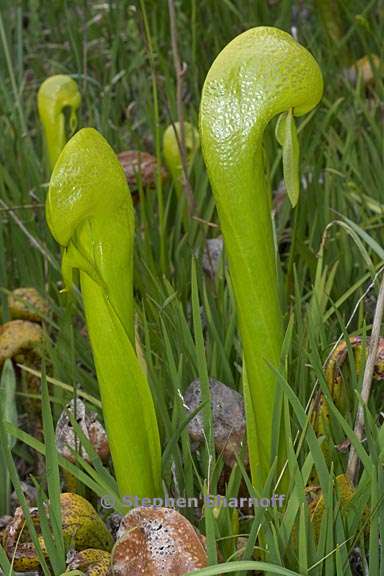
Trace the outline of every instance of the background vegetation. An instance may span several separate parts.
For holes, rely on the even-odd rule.
[[[305,410],[316,388],[325,386],[323,365],[338,340],[370,333],[376,297],[376,285],[384,261],[383,128],[383,80],[378,67],[369,85],[347,72],[356,60],[371,53],[382,57],[383,5],[380,1],[346,0],[329,4],[335,12],[327,16],[320,10],[322,2],[278,1],[176,1],[178,49],[185,67],[183,97],[185,120],[197,125],[201,88],[211,62],[224,45],[237,34],[256,25],[274,25],[294,33],[318,60],[324,76],[325,94],[317,110],[300,122],[302,193],[297,209],[291,210],[288,199],[277,192],[282,178],[281,154],[271,126],[265,139],[272,184],[278,207],[275,211],[276,236],[280,255],[280,287],[287,332],[285,344],[288,380],[280,382],[286,401],[285,424],[289,440],[289,466],[293,480],[288,490],[287,508],[239,518],[226,511],[215,522],[211,514],[191,518],[207,536],[210,559],[215,562],[217,540],[223,559],[236,558],[236,535],[252,533],[244,558],[250,558],[257,534],[266,551],[265,559],[304,574],[360,574],[380,575],[384,569],[384,510],[382,383],[375,383],[367,411],[367,435],[358,447],[363,461],[361,480],[346,513],[342,516],[333,478],[345,471],[349,454],[334,448],[352,434],[362,377],[350,348],[347,363],[348,408],[342,415],[331,410],[331,453],[326,463],[308,426]],[[54,422],[72,394],[89,394],[97,406],[98,390],[79,297],[71,308],[61,293],[60,253],[46,226],[43,208],[49,179],[35,97],[42,81],[51,74],[70,74],[78,83],[82,96],[79,127],[97,127],[117,152],[130,149],[146,150],[162,158],[161,142],[164,129],[177,119],[176,82],[167,2],[154,0],[103,2],[26,0],[22,2],[3,2],[0,17],[0,291],[3,321],[8,321],[7,292],[19,286],[35,286],[49,301],[53,313],[46,318],[45,365],[48,371]],[[192,456],[185,425],[186,417],[181,395],[194,378],[214,377],[239,390],[241,377],[241,350],[230,283],[223,258],[217,277],[209,278],[201,266],[206,239],[219,236],[220,229],[201,154],[197,154],[190,177],[197,209],[185,228],[172,183],[141,193],[136,213],[135,291],[139,332],[162,433],[164,486],[170,494],[194,496],[207,486],[214,492],[223,467],[221,459],[207,469],[207,458]],[[305,490],[314,460],[327,505],[318,539],[313,532]],[[19,427],[12,430],[19,440],[12,450],[20,474],[25,480],[34,469],[34,453],[26,444],[43,447],[21,433],[23,416],[18,394]],[[79,462],[78,467],[100,497],[111,477],[107,472],[83,470]],[[233,473],[226,492],[236,494],[244,471],[240,465]],[[9,513],[9,484],[4,476],[0,513]],[[63,567],[58,559],[54,573]]]

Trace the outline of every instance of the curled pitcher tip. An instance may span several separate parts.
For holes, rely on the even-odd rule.
[[[296,116],[300,116],[310,111],[319,103],[323,92],[323,81],[320,67],[310,52],[296,41],[290,34],[277,28],[267,27],[257,27],[244,32],[236,37],[222,50],[213,63],[208,73],[203,89],[200,114],[200,123],[204,146],[205,130],[218,128],[220,122],[222,134],[230,134],[231,130],[241,129],[247,132],[257,121],[264,127],[272,117],[291,108]]]
[[[114,151],[102,135],[96,130],[92,128],[83,128],[70,139],[63,149],[56,163],[51,177],[46,204],[46,218],[51,231],[56,240],[63,246],[67,245],[79,223],[83,221],[90,216],[100,214],[108,214],[127,202],[129,191],[123,169]]]

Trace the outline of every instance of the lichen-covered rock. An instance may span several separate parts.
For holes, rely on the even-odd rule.
[[[354,495],[355,491],[352,483],[345,474],[341,474],[336,477],[336,490],[339,498],[341,514],[343,515],[348,513],[352,505],[351,501]],[[318,492],[309,504],[310,515],[311,523],[313,527],[316,538],[319,536],[320,532],[322,518],[325,508],[324,496],[320,490]]]
[[[99,421],[96,413],[87,411],[84,402],[79,399],[71,401],[64,409],[58,420],[56,428],[56,443],[59,453],[72,463],[76,460],[74,453],[80,451],[80,455],[90,464],[90,458],[84,447],[80,447],[80,440],[73,427],[71,421],[71,415],[75,418],[85,436],[91,443],[102,461],[106,462],[109,458],[110,453],[107,435],[103,426]]]
[[[49,304],[39,293],[35,288],[17,288],[10,293],[8,297],[8,302],[9,312],[12,319],[20,319],[38,322],[45,318],[49,312]]]
[[[210,388],[214,438],[215,446],[217,453],[222,454],[224,460],[227,465],[232,466],[235,461],[235,454],[239,453],[244,439],[246,426],[245,421],[244,403],[241,394],[215,379],[209,379]],[[188,426],[188,432],[196,448],[204,442],[204,437],[203,416],[201,410],[190,422]],[[190,411],[194,411],[202,403],[201,396],[200,380],[197,379],[190,384],[184,395],[184,400]]]
[[[140,507],[132,510],[123,518],[118,534],[118,540],[112,552],[112,571],[115,576],[140,576],[144,574],[148,576],[178,576],[208,566],[207,553],[197,533],[189,521],[174,509],[150,507]]]
[[[348,342],[343,340],[337,345],[328,359],[325,368],[325,376],[327,385],[331,396],[337,408],[344,414],[347,410],[348,398],[351,392],[348,388],[348,382],[343,376],[342,369],[347,360],[349,347],[355,352],[355,365],[357,374],[361,373],[370,342],[370,337],[367,338],[365,344],[360,336],[355,336],[350,338]],[[312,424],[317,435],[329,435],[329,408],[323,393],[319,393],[313,402],[313,407],[311,419]],[[375,381],[384,381],[384,338],[379,338],[372,379]]]
[[[72,543],[72,547],[76,550],[82,550],[88,548],[95,548],[110,551],[113,544],[112,536],[92,505],[84,498],[77,494],[71,493],[63,493],[60,498],[61,502],[61,508],[63,531],[67,540]]]
[[[72,551],[67,558],[67,566],[68,570],[80,570],[86,576],[105,576],[109,573],[111,561],[111,553],[104,550],[88,548],[79,552]]]
[[[13,359],[22,363],[25,358],[31,355],[36,357],[40,354],[43,338],[43,331],[40,325],[26,320],[12,320],[0,326],[0,367],[3,365],[6,359]]]
[[[22,508],[18,507],[15,512],[13,519],[8,524],[5,529],[3,539],[3,546],[7,555],[9,560],[13,562],[13,569],[17,572],[27,572],[37,570],[40,565],[33,543],[31,541],[28,530],[25,525],[25,518]],[[37,508],[31,508],[30,513],[33,523],[39,536],[39,541],[42,551],[45,552],[45,546],[40,531],[39,513]]]
[[[62,528],[66,545],[77,551],[92,548],[108,551],[112,549],[113,541],[111,535],[93,507],[87,500],[77,494],[69,493],[64,493],[60,495]],[[25,524],[25,518],[22,508],[18,507],[11,522],[5,528],[3,540],[3,545],[9,560],[13,562],[13,567],[16,572],[29,572],[39,568],[39,560]],[[37,508],[30,508],[30,514],[37,533],[42,551],[46,556],[46,547],[41,533],[39,512]],[[49,507],[47,507],[47,515],[49,515]]]

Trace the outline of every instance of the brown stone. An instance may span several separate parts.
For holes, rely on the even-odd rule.
[[[12,319],[20,319],[38,322],[44,319],[49,314],[49,304],[39,293],[35,288],[17,288],[10,293],[8,297],[8,302],[9,312]]]
[[[178,576],[208,566],[207,553],[197,533],[191,523],[178,512],[171,508],[140,507],[132,510],[123,518],[118,534],[118,540],[112,552],[112,571],[115,576],[140,576],[144,574],[148,576]]]
[[[141,181],[143,188],[154,188],[156,185],[156,173],[158,165],[157,159],[152,155],[148,153],[134,150],[125,151],[118,154],[118,158],[124,170],[129,187],[132,193],[137,192],[139,188],[139,182]],[[162,181],[166,179],[168,175],[166,169],[162,166],[160,166],[160,177]]]

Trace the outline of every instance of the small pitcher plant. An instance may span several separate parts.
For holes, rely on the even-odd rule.
[[[163,152],[165,161],[172,178],[178,197],[180,197],[182,191],[183,173],[183,169],[180,148],[181,129],[179,121],[174,124],[169,125],[165,131],[163,137]],[[184,127],[185,147],[187,156],[188,170],[192,165],[197,151],[198,151],[200,143],[198,130],[189,122],[185,122]]]
[[[67,136],[65,122],[65,109],[69,109],[70,113],[69,118],[69,135],[73,134],[77,127],[77,111],[81,102],[81,96],[76,83],[72,78],[66,75],[55,75],[46,79],[40,87],[38,94],[38,109],[43,128],[50,169],[53,170],[56,162],[67,140]]]

